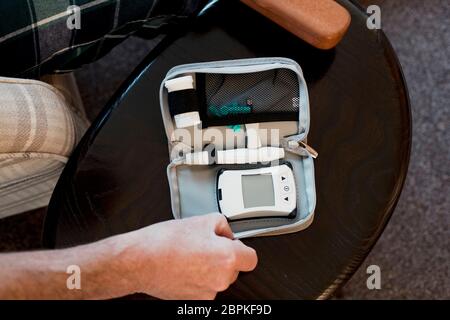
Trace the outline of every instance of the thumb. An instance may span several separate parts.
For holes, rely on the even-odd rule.
[[[230,239],[234,239],[234,235],[225,216],[221,214],[216,214],[214,231],[217,236],[225,237]]]

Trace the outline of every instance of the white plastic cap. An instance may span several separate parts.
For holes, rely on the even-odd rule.
[[[199,114],[197,111],[192,111],[194,112],[190,112],[178,114],[174,116],[175,123],[177,128],[184,128],[194,126],[200,124],[201,124],[201,122]]]
[[[208,151],[202,151],[200,152],[189,153],[187,154],[186,155],[185,163],[191,165],[206,165],[210,164],[209,161],[209,155]]]
[[[169,93],[175,91],[185,90],[194,88],[194,82],[193,77],[189,75],[190,76],[185,76],[172,79],[165,82],[165,86],[167,89]]]

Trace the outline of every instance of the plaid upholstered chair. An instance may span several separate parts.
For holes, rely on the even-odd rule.
[[[49,76],[43,79],[48,83],[40,81],[0,77],[0,218],[42,207],[47,205],[58,178],[69,156],[89,124],[84,114],[77,86],[72,74],[67,75]]]
[[[67,22],[76,14],[69,1],[32,0],[27,2],[19,1],[0,1],[0,50],[2,57],[0,64],[0,75],[14,78],[0,78],[0,218],[47,205],[56,182],[68,158],[87,126],[77,88],[72,75],[42,76],[56,73],[69,72],[102,57],[118,44],[138,30],[141,36],[152,38],[171,25],[181,28],[181,24],[185,23],[196,15],[210,0],[183,0],[171,1],[163,0],[121,1],[117,0],[103,1],[85,0],[78,4],[80,28],[69,28]],[[39,81],[15,79],[15,77],[31,79],[41,79],[49,84]]]

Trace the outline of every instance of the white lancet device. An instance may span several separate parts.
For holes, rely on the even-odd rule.
[[[278,166],[266,167],[256,169],[240,170],[224,170],[219,173],[217,189],[218,200],[220,211],[230,220],[259,217],[272,217],[289,216],[296,208],[296,190],[293,171],[286,163]]]

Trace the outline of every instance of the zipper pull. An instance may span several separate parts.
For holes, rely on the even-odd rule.
[[[314,159],[318,157],[318,152],[304,142],[300,140],[285,140],[285,147],[287,147],[287,150],[296,153],[302,156],[302,152],[299,152],[298,149],[302,149],[306,150],[309,155]]]
[[[306,144],[306,143],[302,141],[298,141],[299,145],[308,151],[313,158],[316,159],[318,156],[318,152],[310,146]]]

